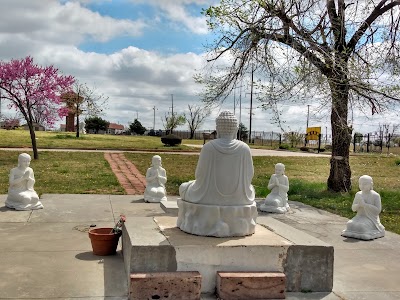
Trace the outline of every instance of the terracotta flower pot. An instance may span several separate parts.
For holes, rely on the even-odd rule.
[[[118,246],[119,237],[121,236],[121,231],[117,234],[111,233],[112,228],[93,228],[89,230],[89,238],[90,236],[93,252],[93,254],[101,256],[111,255],[116,253],[117,246]]]

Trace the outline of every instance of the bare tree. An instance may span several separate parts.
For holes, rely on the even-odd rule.
[[[170,134],[172,134],[174,129],[181,125],[183,125],[185,122],[185,116],[183,115],[172,114],[172,115],[165,114],[164,119],[162,119],[163,127],[164,125],[165,130],[169,131]]]
[[[188,114],[184,114],[185,119],[188,124],[190,132],[190,139],[193,139],[195,131],[201,126],[204,121],[211,113],[210,109],[207,107],[202,107],[198,105],[192,105],[188,105],[189,112]]]
[[[394,84],[398,78],[400,67],[398,38],[400,21],[399,12],[400,1],[390,0],[365,0],[361,1],[329,0],[324,1],[316,0],[221,0],[220,5],[210,7],[203,12],[208,18],[208,23],[211,30],[221,35],[210,48],[209,69],[195,79],[206,86],[203,99],[207,103],[213,103],[224,100],[246,74],[256,67],[260,83],[264,86],[263,104],[265,108],[277,109],[281,101],[298,101],[300,96],[313,98],[330,108],[332,135],[332,151],[330,175],[327,181],[328,189],[334,191],[347,191],[351,189],[351,172],[349,162],[349,153],[352,129],[348,122],[348,109],[352,106],[365,110],[368,106],[372,114],[381,112],[400,100]]]
[[[100,115],[103,111],[108,100],[108,98],[102,94],[98,94],[95,90],[88,87],[85,83],[83,84],[76,81],[73,86],[73,91],[63,94],[62,97],[63,101],[65,101],[70,112],[74,114],[76,118],[76,137],[79,138],[80,130],[80,115],[84,114],[90,117],[94,117]]]

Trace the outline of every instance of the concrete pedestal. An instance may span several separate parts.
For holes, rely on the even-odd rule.
[[[177,217],[162,216],[158,217],[137,217],[124,224],[122,239],[122,248],[124,257],[125,269],[129,270],[126,279],[130,280],[130,273],[151,272],[198,271],[202,276],[202,293],[215,293],[217,271],[234,272],[242,271],[251,272],[283,272],[286,276],[286,291],[293,292],[305,290],[315,292],[327,292],[332,290],[333,280],[333,247],[313,237],[272,218],[260,216],[257,220],[258,224],[253,235],[244,237],[221,238],[197,236],[183,232],[176,225]]]

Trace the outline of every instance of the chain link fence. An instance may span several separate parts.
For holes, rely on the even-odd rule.
[[[366,152],[367,153],[381,153],[385,151],[389,152],[391,148],[398,148],[400,141],[400,134],[390,134],[374,133],[376,134],[369,133],[364,135],[362,134],[355,133],[352,140],[353,148],[353,152],[358,153]]]

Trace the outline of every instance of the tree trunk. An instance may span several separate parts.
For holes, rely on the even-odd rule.
[[[332,154],[330,162],[331,165],[329,177],[327,181],[328,190],[336,192],[346,192],[351,190],[351,171],[349,163],[349,155],[351,139],[351,133],[352,129],[348,127],[347,123],[348,111],[348,97],[349,87],[348,82],[345,77],[347,76],[339,77],[338,73],[334,72],[338,77],[337,77],[330,81],[330,85],[332,101],[331,115],[332,137]],[[337,79],[340,78],[345,78],[344,80]]]
[[[77,104],[76,117],[76,123],[77,121],[76,128],[76,138],[79,138],[79,129],[80,131],[79,125],[80,127],[79,122],[79,104]]]
[[[194,132],[194,130],[190,130],[190,138],[188,139],[193,139],[194,137],[195,130]]]
[[[29,128],[30,134],[32,145],[33,152],[34,156],[34,159],[39,159],[37,146],[35,133],[32,122],[27,121],[29,122],[27,123]]]

